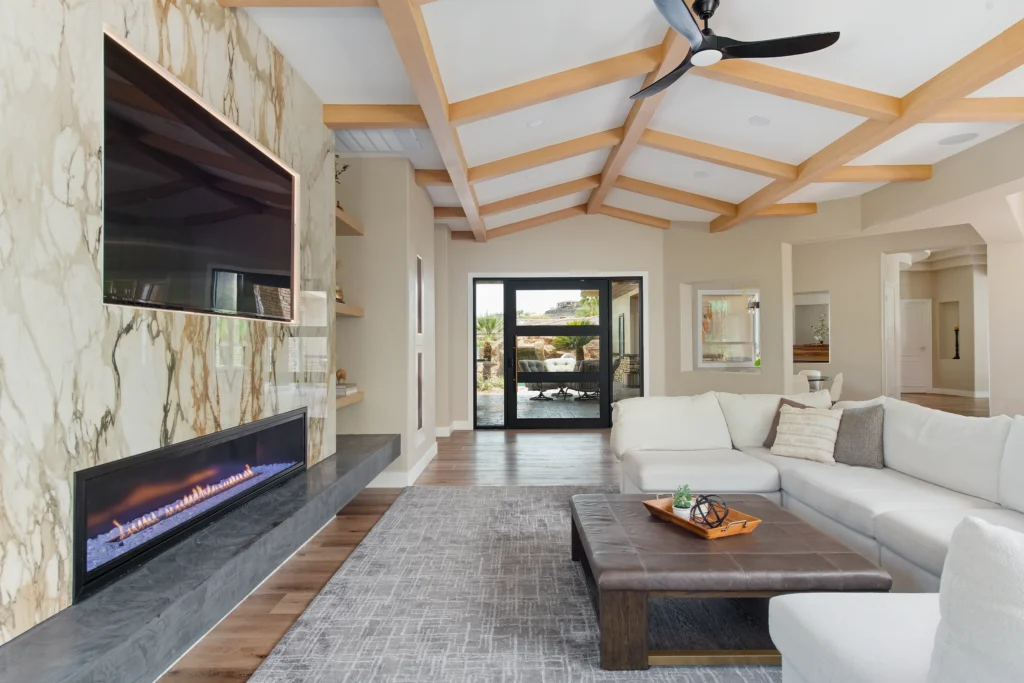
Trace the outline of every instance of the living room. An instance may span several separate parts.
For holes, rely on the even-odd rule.
[[[21,0],[0,6],[4,95],[0,187],[0,681],[772,681],[1018,681],[1024,617],[1024,363],[1024,6],[1017,2],[758,3],[741,0],[141,0],[67,3]]]

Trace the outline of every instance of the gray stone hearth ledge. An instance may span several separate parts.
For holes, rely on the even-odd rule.
[[[0,683],[150,683],[214,625],[357,494],[400,455],[400,441],[397,435],[338,436],[337,453],[230,513],[156,557],[146,565],[76,605],[63,610],[0,648]]]

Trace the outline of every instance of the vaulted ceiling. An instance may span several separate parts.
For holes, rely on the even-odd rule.
[[[734,60],[691,72],[663,95],[634,103],[628,96],[674,67],[687,55],[688,44],[667,26],[651,0],[219,0],[247,12],[325,103],[325,122],[336,130],[339,154],[408,156],[434,201],[438,220],[448,222],[457,237],[485,240],[584,213],[606,213],[644,225],[667,228],[670,220],[708,221],[717,232],[765,214],[813,214],[818,202],[859,195],[888,182],[914,182],[930,178],[930,165],[1024,123],[1024,3],[1019,0],[858,0],[724,0],[710,24],[718,34],[747,41],[823,31],[841,31],[839,43],[819,53],[768,60]]]

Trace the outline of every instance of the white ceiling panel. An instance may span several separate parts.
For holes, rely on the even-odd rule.
[[[453,187],[449,186],[430,186],[426,188],[434,206],[461,206],[461,203]]]
[[[887,183],[815,183],[801,189],[784,199],[781,203],[822,202],[851,197],[860,196]]]
[[[793,164],[799,164],[864,121],[864,118],[688,74],[669,90],[651,123],[653,129]]]
[[[817,53],[761,61],[766,64],[897,96],[903,96],[996,36],[1024,17],[1024,3],[1020,0],[978,0],[966,3],[961,0],[861,0],[857,1],[823,0],[729,0],[722,4],[710,24],[717,34],[739,40],[759,40],[826,31],[841,31],[838,44]]]
[[[394,130],[386,129],[372,129],[366,130],[347,129],[335,131],[336,151],[341,157],[367,157],[384,156],[408,158],[414,167],[418,169],[443,168],[444,162],[429,131],[405,129]]]
[[[731,202],[739,202],[772,182],[770,178],[760,176],[666,152],[638,146],[628,160],[623,175]]]
[[[1024,97],[1024,67],[1021,67],[994,81],[971,95],[969,97]]]
[[[424,5],[423,13],[448,98],[455,102],[591,63],[659,44],[663,40],[668,27],[650,0],[444,0]]]
[[[517,222],[586,203],[590,195],[589,190],[579,193],[520,208],[510,211],[485,217],[484,222],[487,228],[491,229]]]
[[[480,205],[486,204],[601,173],[610,150],[600,150],[543,166],[502,177],[476,183],[474,186]]]
[[[574,95],[461,126],[458,131],[467,161],[470,167],[611,129],[621,127],[631,107],[629,96],[641,87],[643,78],[636,78],[585,91]]]
[[[383,17],[377,8],[249,8],[245,10],[324,103],[336,104],[416,104],[417,100]]]
[[[853,165],[896,164],[933,164],[1010,130],[1020,124],[1012,123],[928,123],[915,126],[853,161]],[[977,134],[976,138],[956,144],[940,144],[940,141],[967,134]]]
[[[470,231],[471,229],[467,219],[448,219],[446,220],[435,220],[435,223],[445,225],[453,232],[466,231]]]
[[[610,206],[620,208],[675,221],[708,222],[716,218],[718,214],[639,194],[619,189],[613,189],[609,194],[605,203]]]

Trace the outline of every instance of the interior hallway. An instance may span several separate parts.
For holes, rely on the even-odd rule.
[[[990,413],[989,398],[979,398],[963,397],[935,394],[905,393],[901,395],[902,400],[919,405],[930,408],[956,414],[975,417],[988,417]]]

